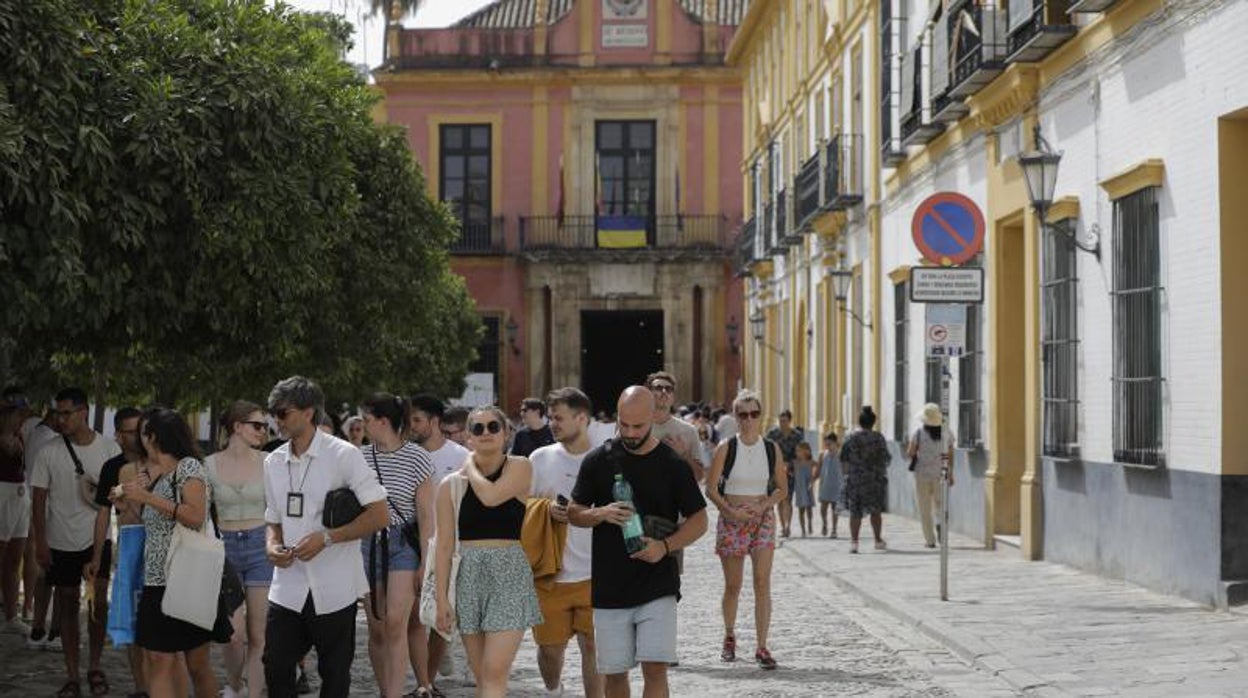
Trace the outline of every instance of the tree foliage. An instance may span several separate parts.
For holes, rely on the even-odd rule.
[[[105,376],[110,396],[147,397],[199,405],[240,396],[262,397],[276,379],[297,371],[318,378],[333,395],[351,399],[371,390],[427,386],[447,394],[458,392],[481,329],[461,279],[449,272],[447,249],[456,225],[443,206],[430,200],[401,130],[375,124],[370,115],[377,97],[337,55],[345,33],[341,20],[267,7],[262,0],[0,0],[0,169],[0,317],[10,343],[12,370],[37,382]]]

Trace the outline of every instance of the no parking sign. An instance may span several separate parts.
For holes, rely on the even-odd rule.
[[[978,206],[966,196],[953,192],[941,192],[933,195],[924,200],[915,211],[912,221],[912,236],[917,248],[928,261],[940,266],[957,266],[970,260],[982,250],[985,232],[984,218]]]

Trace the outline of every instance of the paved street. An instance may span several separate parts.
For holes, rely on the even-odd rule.
[[[1006,683],[970,666],[938,643],[882,611],[866,606],[857,595],[843,591],[805,558],[846,557],[847,540],[799,540],[786,543],[777,554],[772,650],[781,667],[777,672],[763,672],[747,660],[753,655],[752,595],[747,581],[738,628],[740,662],[729,666],[719,660],[722,626],[718,604],[722,581],[710,534],[686,555],[685,596],[680,608],[680,636],[681,666],[672,671],[672,692],[680,696],[806,696],[851,695],[905,696],[960,695],[1013,695]],[[0,676],[0,695],[51,696],[59,686],[63,669],[58,653],[26,651],[15,636],[0,636],[0,651],[5,658]],[[527,638],[514,667],[511,694],[519,696],[541,696],[543,692],[535,661],[535,646]],[[362,641],[354,667],[357,689],[352,695],[375,695],[363,639],[365,630],[361,623],[357,637]],[[114,696],[127,687],[124,660],[118,650],[108,649],[106,670],[114,684]],[[578,651],[572,646],[564,679],[571,696],[580,692]],[[473,690],[460,680],[453,679],[440,682],[447,696],[471,696]],[[638,675],[633,694],[640,695],[641,683]]]
[[[884,520],[890,550],[849,555],[847,538],[787,540],[777,554],[772,649],[782,668],[764,673],[745,660],[729,666],[719,661],[721,577],[709,534],[687,556],[680,628],[681,666],[672,671],[673,695],[685,696],[963,695],[1248,695],[1248,619],[1242,614],[1211,611],[1175,597],[1161,595],[1054,564],[1024,562],[1014,548],[986,551],[968,539],[953,537],[950,603],[938,601],[938,555],[922,548],[918,525],[893,515]],[[0,695],[51,696],[60,684],[60,655],[22,649],[16,636],[0,636]],[[512,695],[542,696],[532,643],[526,639],[513,673]],[[747,582],[738,629],[739,653],[745,659],[753,655],[752,599]],[[363,643],[355,664],[357,696],[375,695]],[[118,651],[109,649],[106,667],[116,689],[125,688],[123,659]],[[580,690],[577,650],[572,647],[564,682],[572,695]],[[447,696],[471,696],[473,690],[458,676],[441,681]]]

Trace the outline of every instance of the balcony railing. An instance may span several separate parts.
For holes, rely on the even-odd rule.
[[[941,124],[933,122],[931,115],[930,91],[933,85],[930,78],[931,62],[931,32],[924,32],[918,45],[904,57],[902,69],[902,109],[900,125],[902,143],[906,146],[925,145],[945,129]]]
[[[672,215],[639,217],[639,229],[645,235],[635,243],[607,243],[606,236],[609,232],[601,227],[602,218],[594,215],[573,216],[533,216],[520,218],[520,247],[522,251],[555,250],[636,249],[710,251],[721,253],[729,250],[727,218],[719,215]]]
[[[783,207],[778,207],[775,199],[764,203],[764,226],[760,232],[763,238],[764,252],[769,256],[783,253],[784,249],[780,242],[779,228]]]
[[[857,134],[838,134],[826,145],[825,166],[825,199],[827,207],[834,210],[843,210],[861,202],[863,196],[864,168],[865,164],[862,143],[862,136]]]
[[[756,252],[755,238],[756,234],[756,219],[752,217],[743,223],[736,242],[734,270],[738,278],[749,275],[752,264],[760,259]]]
[[[400,54],[395,60],[401,68],[454,68],[499,69],[509,67],[524,67],[538,65],[545,60],[545,56],[539,56],[535,50],[535,34],[532,28],[517,29],[475,28],[444,29],[405,29],[401,31]]]
[[[454,255],[500,255],[505,253],[505,218],[500,216],[483,222],[475,222],[461,223],[460,234],[459,238],[450,244],[449,251]]]
[[[980,2],[976,0],[956,0],[950,7],[948,15],[945,19],[949,43],[950,67],[951,76],[949,94],[953,97],[964,97],[973,95],[994,79],[1005,68],[1007,22],[1004,12],[993,2]]]
[[[1013,62],[1034,62],[1042,59],[1068,40],[1077,32],[1077,28],[1068,21],[1069,0],[1009,0],[1009,16],[1007,50],[1009,60]]]
[[[794,190],[796,195],[796,226],[799,230],[804,228],[818,212],[821,205],[821,174],[820,170],[821,158],[817,152],[802,165],[795,180]]]
[[[787,190],[783,190],[777,195],[778,217],[778,230],[779,244],[786,247],[801,244],[801,232],[796,222],[794,212],[794,201]]]

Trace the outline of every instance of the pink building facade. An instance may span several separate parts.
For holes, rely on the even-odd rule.
[[[446,202],[462,223],[462,236],[452,249],[454,271],[464,276],[488,329],[475,370],[493,387],[493,399],[512,412],[523,397],[567,385],[583,387],[599,408],[612,413],[618,390],[661,368],[677,374],[679,402],[727,402],[738,388],[745,323],[734,255],[742,214],[742,91],[740,74],[722,60],[732,33],[748,6],[747,0],[499,0],[451,28],[431,30],[390,29],[388,61],[375,73],[387,121],[406,126],[412,150],[426,173],[430,194]]]

